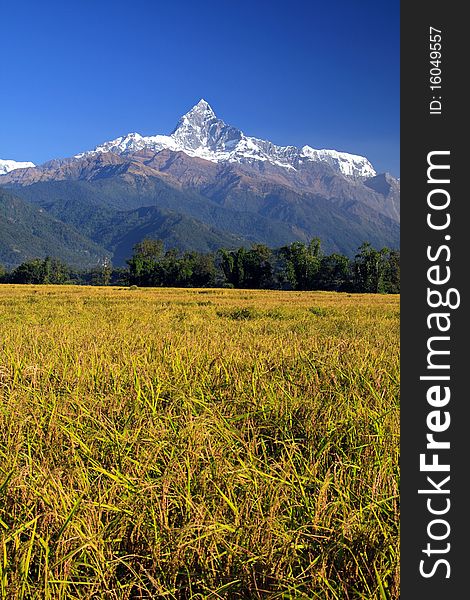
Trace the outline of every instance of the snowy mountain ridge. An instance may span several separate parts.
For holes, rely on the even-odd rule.
[[[97,146],[94,150],[75,155],[76,158],[108,152],[125,155],[147,149],[157,152],[166,149],[173,151],[181,151],[190,156],[200,158],[217,163],[221,162],[253,164],[260,161],[270,163],[288,169],[298,169],[304,162],[325,162],[338,172],[346,176],[356,178],[367,178],[375,176],[376,172],[368,159],[362,156],[326,149],[315,149],[307,145],[300,149],[294,146],[279,146],[268,141],[245,135],[241,130],[227,124],[216,116],[210,105],[202,98],[192,109],[182,116],[173,132],[169,135],[142,136],[138,133],[130,133]]]
[[[28,161],[24,162],[20,162],[13,160],[0,159],[0,175],[5,174],[9,172],[17,169],[35,167],[34,163]]]

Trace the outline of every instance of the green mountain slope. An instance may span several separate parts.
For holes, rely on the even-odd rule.
[[[109,254],[105,249],[79,233],[74,227],[64,223],[48,213],[42,208],[31,204],[5,190],[0,189],[0,263],[9,268],[16,266],[22,262],[36,257],[43,258],[49,256],[60,258],[73,266],[93,266]]]

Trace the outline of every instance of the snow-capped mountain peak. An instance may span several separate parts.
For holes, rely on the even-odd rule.
[[[316,160],[326,162],[334,168],[339,170],[344,174],[349,176],[372,177],[377,174],[371,163],[365,157],[344,152],[339,152],[335,150],[322,149],[318,150],[307,145],[302,148],[302,156],[314,161]]]
[[[334,150],[317,150],[307,145],[301,149],[291,146],[278,146],[268,141],[247,136],[240,130],[219,119],[207,101],[202,99],[179,119],[176,127],[170,135],[143,136],[137,133],[132,133],[97,146],[94,151],[77,154],[76,158],[101,152],[112,152],[126,155],[143,149],[147,149],[158,152],[164,149],[184,152],[190,156],[197,157],[213,162],[245,163],[252,164],[264,162],[292,170],[308,162],[326,162],[335,170],[346,176],[363,178],[376,176],[376,171],[368,160],[364,157]]]
[[[178,130],[179,127],[187,123],[190,123],[196,121],[204,121],[212,119],[217,118],[212,108],[206,100],[201,99],[198,103],[191,108],[186,114],[181,117],[175,129],[172,133]]]
[[[217,117],[209,104],[205,100],[201,99],[197,104],[180,119],[171,136],[183,151],[188,150],[204,158],[208,155],[208,151],[214,153],[223,153],[232,151],[237,143],[242,139],[243,135],[241,131],[228,125],[223,121]],[[223,159],[222,156],[215,156],[216,161]]]
[[[36,165],[30,161],[20,162],[14,160],[10,160],[0,159],[0,175],[5,174],[11,171],[18,169],[22,169],[26,168],[35,167]]]

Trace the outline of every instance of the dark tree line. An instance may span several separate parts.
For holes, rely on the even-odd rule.
[[[256,289],[317,290],[382,293],[400,293],[400,256],[398,251],[383,248],[378,251],[368,243],[362,244],[353,259],[337,253],[327,255],[322,252],[320,239],[316,238],[309,243],[295,242],[274,250],[263,244],[253,244],[250,248],[222,249],[214,253],[182,252],[175,249],[165,250],[162,240],[145,239],[136,245],[132,256],[127,262],[128,268],[114,269],[108,259],[90,271],[75,271],[55,258],[35,259],[23,263],[10,272],[6,272],[0,265],[0,283],[61,284],[68,283],[98,285],[123,285],[179,287],[222,287]]]

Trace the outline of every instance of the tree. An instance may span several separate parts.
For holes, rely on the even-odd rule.
[[[190,258],[188,254],[181,256],[178,250],[174,248],[167,251],[160,263],[160,267],[161,271],[160,276],[160,285],[182,287],[190,285],[192,273],[192,267]]]
[[[92,270],[91,275],[91,285],[109,285],[111,282],[111,277],[113,273],[113,266],[111,262],[107,256],[102,260],[104,261]]]
[[[30,284],[40,284],[44,282],[43,260],[39,259],[35,259],[24,262],[14,269],[10,277],[11,283]]]
[[[218,262],[221,270],[225,278],[226,283],[234,286],[234,264],[235,260],[234,256],[234,252],[224,248],[223,248],[218,251],[217,256]]]
[[[109,258],[105,257],[103,261],[102,270],[102,285],[106,286],[110,284],[112,274],[113,270],[112,264]]]
[[[44,260],[42,266],[43,276],[43,280],[38,283],[51,284],[62,284],[66,282],[68,278],[69,274],[69,268],[62,262],[58,259],[47,256]]]
[[[192,274],[191,273],[190,282],[193,287],[210,287],[215,285],[216,277],[216,269],[213,254],[205,254],[194,252],[189,252],[184,255],[186,260],[190,262]]]
[[[112,263],[108,257],[105,257],[102,262],[92,271],[91,276],[91,284],[99,286],[106,286],[110,284],[113,271]]]
[[[318,289],[330,291],[341,291],[347,282],[349,277],[349,259],[343,255],[335,253],[322,257],[317,277]]]
[[[368,241],[361,245],[353,263],[353,286],[355,291],[367,293],[383,293],[387,292],[386,285],[387,258],[390,251],[387,247],[380,250],[374,249]]]
[[[273,266],[271,262],[272,256],[272,252],[270,248],[263,244],[253,244],[250,250],[241,255],[243,278],[241,282],[241,287],[247,288],[258,289],[268,288],[273,286]]]
[[[390,250],[388,255],[388,259],[387,264],[385,275],[385,285],[387,293],[400,293],[400,252],[395,250]]]
[[[69,270],[67,266],[58,259],[47,257],[43,260],[37,258],[20,264],[11,274],[10,279],[12,283],[33,284],[63,284],[68,280]]]
[[[134,246],[133,251],[133,256],[126,262],[129,266],[129,283],[144,286],[161,285],[161,280],[160,263],[163,256],[163,243],[161,240],[149,239],[146,238]]]
[[[321,241],[317,238],[313,238],[307,245],[302,242],[294,242],[288,246],[285,246],[280,249],[280,255],[285,261],[285,266],[283,271],[282,278],[286,283],[294,289],[303,290],[315,289],[317,286],[317,277],[320,267],[322,255],[321,246]]]
[[[222,270],[225,276],[226,282],[236,288],[244,287],[244,281],[245,277],[244,268],[246,249],[241,247],[237,250],[231,250],[223,249],[219,250],[220,264]]]

